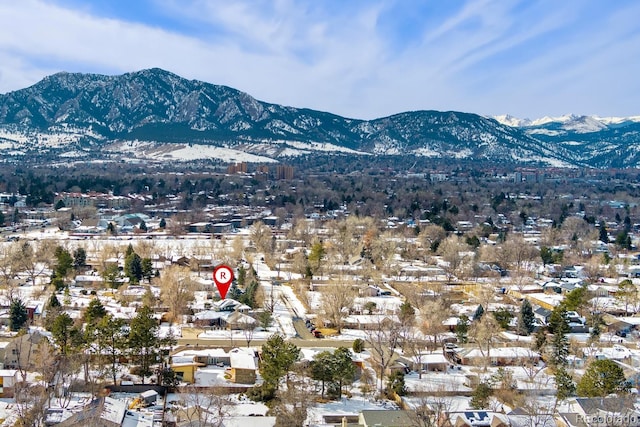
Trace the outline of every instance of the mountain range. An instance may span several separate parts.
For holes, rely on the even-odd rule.
[[[443,159],[483,159],[499,163],[504,162],[564,167],[638,167],[640,163],[640,117],[620,118],[603,118],[592,116],[564,116],[533,121],[516,119],[510,116],[488,117],[470,113],[447,111],[411,111],[372,120],[346,118],[330,113],[263,102],[233,88],[183,78],[161,69],[150,69],[116,76],[62,72],[47,77],[31,87],[0,95],[0,151],[5,159],[20,159],[26,156],[53,156],[71,161],[105,156],[162,161],[210,158],[226,161],[275,162],[289,157],[321,152],[327,154],[424,156]]]

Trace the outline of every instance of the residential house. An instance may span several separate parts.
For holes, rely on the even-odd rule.
[[[257,369],[255,356],[242,351],[235,352],[231,351],[230,358],[230,368],[228,369],[229,379],[231,382],[243,384],[254,384],[256,380],[256,371]]]
[[[127,405],[125,401],[115,399],[108,397],[92,400],[82,411],[71,416],[57,425],[59,427],[93,426],[100,427],[121,427],[127,411]]]
[[[463,412],[455,412],[449,413],[449,424],[454,427],[511,427],[508,417],[504,414],[487,411],[465,411]]]
[[[257,326],[257,321],[253,318],[249,316],[238,311],[236,311],[229,315],[226,321],[228,329],[239,330],[243,330],[252,329]]]
[[[422,354],[418,358],[402,356],[397,360],[405,364],[415,371],[421,371],[425,372],[428,371],[432,372],[434,371],[445,372],[451,363],[442,352],[438,353]]]
[[[383,426],[386,427],[411,427],[415,425],[414,419],[412,419],[410,411],[396,410],[363,410],[359,416],[358,425],[365,427]]]
[[[549,320],[552,313],[552,312],[553,311],[543,307],[538,307],[534,309],[534,318],[538,319],[543,325],[547,325]]]
[[[16,336],[5,348],[5,352],[2,366],[6,369],[11,369],[26,370],[30,371],[35,369],[37,356],[40,350],[39,346],[50,345],[48,338],[40,332],[36,331],[32,333],[28,333]]]
[[[195,383],[195,373],[199,367],[203,367],[207,365],[196,360],[196,356],[190,355],[192,356],[171,356],[171,362],[170,367],[176,374],[177,378],[181,381],[192,384]]]
[[[0,369],[0,398],[13,398],[15,385],[18,380],[17,373],[18,375],[18,371],[14,369]]]
[[[540,354],[526,347],[499,347],[490,349],[489,356],[491,366],[521,366],[524,362],[536,364],[540,361]],[[457,352],[457,357],[462,365],[484,365],[486,357],[478,348],[465,348]]]
[[[584,398],[574,398],[569,400],[567,412],[560,413],[560,417],[564,425],[568,427],[596,427],[615,426],[640,427],[640,410],[635,406],[636,398],[633,394],[626,397]]]

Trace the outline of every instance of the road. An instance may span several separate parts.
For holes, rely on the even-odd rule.
[[[247,344],[245,339],[239,335],[238,338],[233,340],[229,339],[210,339],[188,338],[178,338],[177,343],[179,347],[203,348],[220,348],[243,347]],[[301,348],[334,348],[342,346],[352,349],[353,340],[345,340],[321,339],[312,338],[312,339],[291,338],[286,340]],[[251,340],[250,347],[260,347],[267,341],[263,339],[258,340]]]

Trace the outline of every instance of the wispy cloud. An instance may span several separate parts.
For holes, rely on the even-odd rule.
[[[635,17],[640,16],[640,4],[632,0],[602,2],[598,0],[536,1],[479,0],[462,2],[378,0],[328,0],[317,2],[294,0],[143,0],[148,3],[126,13],[115,13],[118,2],[71,0],[27,0],[0,3],[0,93],[24,87],[51,73],[62,70],[113,74],[158,66],[188,77],[232,86],[270,102],[321,109],[353,117],[371,118],[413,109],[453,109],[488,114],[508,112],[530,117],[567,112],[609,114],[638,114],[634,100],[638,98],[640,88],[636,77],[640,71],[640,25]],[[145,7],[154,14],[140,16]]]

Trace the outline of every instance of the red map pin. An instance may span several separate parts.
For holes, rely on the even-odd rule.
[[[234,276],[232,268],[226,265],[219,265],[214,269],[213,274],[213,280],[216,285],[220,295],[221,299],[225,299],[228,291],[233,280],[234,280]]]

